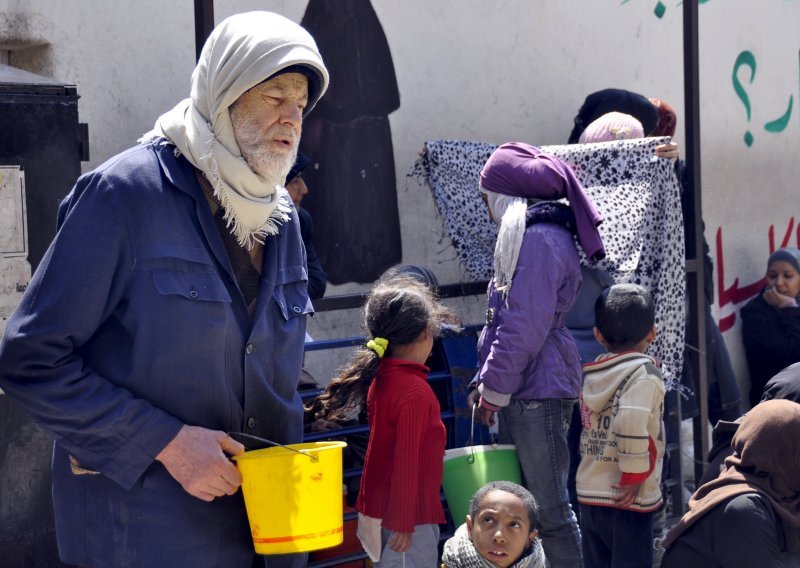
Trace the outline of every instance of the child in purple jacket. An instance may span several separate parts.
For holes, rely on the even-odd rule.
[[[477,416],[486,425],[494,423],[494,413],[499,412],[501,443],[515,443],[526,485],[541,507],[541,537],[552,568],[582,566],[580,533],[567,493],[568,452],[566,438],[571,415],[580,393],[582,372],[578,352],[564,321],[582,283],[575,236],[591,262],[606,255],[597,227],[602,220],[568,164],[525,143],[510,143],[500,146],[487,161],[480,175],[481,194],[499,228],[494,258],[494,278],[490,281],[485,325],[478,344],[480,368],[478,386],[481,395]]]

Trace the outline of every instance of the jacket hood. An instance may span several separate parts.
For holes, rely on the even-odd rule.
[[[582,367],[585,375],[582,397],[583,403],[594,412],[599,412],[606,408],[615,395],[620,384],[627,379],[644,363],[656,364],[652,357],[638,352],[630,352],[619,354],[613,354],[607,353],[599,357],[595,362],[586,364]]]

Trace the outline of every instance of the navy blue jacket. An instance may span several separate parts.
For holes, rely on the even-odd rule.
[[[54,436],[53,490],[59,551],[63,562],[93,566],[136,566],[249,567],[254,555],[241,493],[207,503],[187,494],[154,458],[185,424],[226,431],[242,431],[288,444],[302,440],[302,405],[296,389],[301,370],[306,316],[312,310],[306,287],[305,257],[296,212],[275,237],[267,237],[257,305],[251,321],[209,207],[189,162],[174,153],[174,146],[148,144],[128,150],[80,178],[59,209],[59,230],[14,315],[9,319],[0,349],[0,386]]]

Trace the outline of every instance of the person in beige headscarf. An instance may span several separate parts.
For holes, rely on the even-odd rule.
[[[138,146],[116,156],[79,179],[59,210],[59,230],[16,313],[9,320],[0,349],[0,385],[54,437],[53,492],[59,553],[65,563],[92,567],[139,566],[246,567],[287,565],[287,559],[265,561],[255,555],[240,487],[241,477],[229,457],[245,451],[228,433],[245,433],[287,444],[302,441],[302,404],[296,389],[301,371],[306,315],[312,311],[306,287],[307,269],[297,215],[283,183],[295,160],[303,119],[328,87],[328,74],[312,37],[299,25],[274,13],[254,12],[232,16],[218,25],[207,40],[192,78],[191,96],[160,117]]]
[[[732,440],[733,454],[725,460],[726,469],[715,479],[701,486],[690,499],[687,512],[667,534],[662,543],[666,549],[661,566],[665,568],[680,568],[696,566],[707,568],[737,568],[797,566],[800,562],[800,430],[800,405],[792,401],[775,399],[761,402],[744,416]]]

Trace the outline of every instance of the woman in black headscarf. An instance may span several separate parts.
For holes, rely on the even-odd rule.
[[[800,250],[793,248],[783,248],[776,251],[769,257],[766,278],[766,286],[761,294],[747,303],[741,311],[742,323],[742,334],[751,381],[750,398],[751,405],[757,404],[762,396],[765,383],[780,370],[792,364],[800,361],[800,308],[797,301],[800,296]]]

